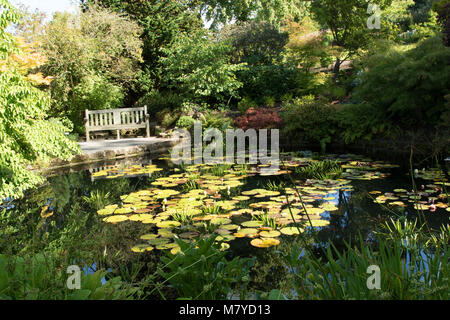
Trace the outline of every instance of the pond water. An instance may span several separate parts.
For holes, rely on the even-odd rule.
[[[265,176],[260,175],[262,166],[252,165],[189,165],[177,166],[170,161],[169,157],[128,159],[124,162],[112,162],[69,173],[50,172],[45,185],[27,193],[23,200],[7,203],[2,207],[20,212],[33,211],[36,218],[36,232],[43,234],[64,226],[74,216],[86,222],[78,229],[81,240],[90,228],[104,235],[105,241],[98,244],[99,254],[117,259],[117,263],[125,263],[134,259],[146,260],[165,251],[177,252],[179,248],[174,240],[175,236],[191,242],[195,237],[216,233],[230,256],[256,256],[265,285],[270,286],[267,276],[276,277],[277,263],[273,249],[290,245],[298,231],[308,233],[317,231],[319,241],[332,240],[339,248],[346,241],[370,237],[375,227],[391,217],[404,216],[410,219],[419,218],[435,230],[449,223],[446,188],[448,184],[438,172],[431,169],[415,172],[416,194],[412,189],[412,181],[407,168],[355,155],[328,155],[319,158],[336,160],[340,169],[321,180],[307,179],[302,169],[319,159],[304,153],[283,154],[283,165],[275,175]]]

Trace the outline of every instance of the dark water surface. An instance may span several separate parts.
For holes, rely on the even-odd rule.
[[[43,186],[27,193],[24,199],[3,205],[6,209],[21,212],[33,212],[39,225],[29,229],[31,233],[35,232],[40,234],[50,232],[56,228],[62,228],[68,220],[68,215],[80,214],[80,219],[90,214],[89,221],[83,228],[96,228],[108,238],[108,243],[99,244],[98,249],[110,256],[118,255],[118,264],[133,260],[138,253],[131,252],[131,247],[140,242],[139,237],[144,234],[152,232],[152,225],[146,225],[136,222],[109,224],[97,219],[97,210],[109,204],[121,203],[120,196],[152,187],[151,183],[157,178],[174,173],[175,166],[169,160],[144,158],[137,158],[114,162],[108,162],[77,169],[64,169],[48,174],[47,182]],[[407,173],[409,169],[401,167],[381,170],[390,174],[386,178],[367,180],[352,180],[353,190],[347,191],[343,190],[327,195],[336,198],[331,201],[338,207],[337,211],[323,213],[322,218],[331,221],[328,226],[317,228],[320,241],[332,240],[338,247],[343,246],[344,241],[357,240],[360,234],[365,238],[370,237],[376,226],[392,217],[404,215],[409,219],[420,217],[421,221],[425,218],[430,228],[439,229],[441,225],[449,224],[449,212],[442,208],[438,208],[433,212],[426,210],[422,213],[413,208],[413,204],[406,201],[407,207],[396,209],[373,202],[377,196],[368,192],[377,191],[383,193],[392,193],[394,189],[412,190],[411,179]],[[278,268],[275,247],[264,249],[252,247],[247,238],[230,241],[230,256],[257,256],[261,278],[275,277]],[[137,168],[150,164],[157,165],[162,171],[144,174],[129,175],[113,179],[102,177],[95,177],[95,173],[108,167],[125,168],[133,166]],[[286,176],[263,177],[257,175],[246,178],[242,191],[265,187],[268,181],[289,181]],[[415,181],[419,190],[424,192],[433,181],[417,179]],[[280,239],[281,243],[279,247],[288,246],[294,237],[281,235]],[[39,219],[39,215],[45,215],[51,213],[46,219]],[[89,231],[81,228],[79,231],[80,235]],[[298,203],[293,206],[301,207]]]

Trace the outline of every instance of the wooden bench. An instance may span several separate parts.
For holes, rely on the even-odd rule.
[[[95,131],[116,130],[118,141],[120,138],[120,130],[129,129],[146,128],[147,133],[147,137],[150,137],[150,127],[149,116],[147,113],[147,106],[136,108],[109,109],[99,110],[85,110],[85,115],[86,141],[90,141],[89,133]]]

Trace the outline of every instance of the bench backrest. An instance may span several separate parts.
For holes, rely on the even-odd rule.
[[[92,131],[94,129],[110,129],[133,128],[141,128],[146,126],[147,107],[145,105],[144,107],[134,108],[111,109],[97,110],[85,110],[86,128]]]

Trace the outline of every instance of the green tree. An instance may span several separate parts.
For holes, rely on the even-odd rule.
[[[259,22],[251,21],[225,26],[220,33],[220,38],[226,40],[231,40],[234,49],[232,55],[233,62],[238,63],[246,62],[250,65],[261,65],[279,63],[283,57],[282,54],[290,36],[285,32],[281,32],[276,28],[265,22]]]
[[[141,37],[143,44],[143,62],[141,66],[142,72],[139,73],[139,88],[136,88],[134,96],[136,101],[141,96],[152,90],[160,88],[164,70],[160,60],[164,55],[164,48],[170,48],[173,42],[179,37],[183,35],[192,35],[202,27],[202,21],[190,0],[165,0],[163,1],[155,0],[80,0],[84,9],[91,7],[95,3],[120,14],[127,13],[131,19],[139,24],[143,31]]]
[[[47,117],[52,104],[47,94],[35,86],[28,76],[31,68],[18,67],[16,60],[23,61],[21,48],[5,29],[9,24],[17,22],[19,18],[17,11],[5,0],[0,0],[0,37],[1,41],[0,52],[4,59],[0,61],[0,200],[10,197],[18,197],[22,195],[23,191],[43,181],[41,177],[27,167],[38,160],[47,161],[55,157],[66,159],[70,158],[72,154],[79,151],[78,144],[68,139],[64,133],[71,130],[65,125],[61,119]],[[33,65],[38,66],[42,62],[39,58]]]
[[[193,37],[181,37],[174,42],[172,48],[164,50],[166,57],[162,58],[161,62],[165,68],[164,79],[166,87],[172,90],[177,90],[188,101],[200,103],[204,102],[208,103],[215,102],[225,105],[232,97],[236,97],[237,91],[242,84],[237,79],[235,73],[243,67],[243,64],[231,64],[228,59],[232,49],[229,43],[219,41],[212,39],[210,34],[204,32],[200,32]]]
[[[307,1],[301,0],[235,0],[231,1],[217,0],[203,0],[201,1],[196,1],[201,15],[211,22],[211,28],[216,28],[222,25],[226,25],[232,21],[251,21],[249,20],[264,21],[273,25],[280,26],[284,19],[288,17],[301,17],[306,14],[306,10],[309,5]]]
[[[43,50],[48,59],[43,69],[46,74],[54,77],[51,87],[51,93],[55,103],[53,110],[54,115],[67,115],[74,124],[76,131],[80,133],[84,132],[83,120],[84,114],[84,109],[103,109],[121,106],[124,96],[133,89],[136,83],[142,60],[142,42],[139,38],[143,30],[133,21],[126,17],[98,7],[92,7],[80,14],[57,13],[45,29],[45,34],[41,39]]]
[[[360,84],[355,92],[354,97],[360,103],[342,107],[338,113],[339,122],[344,131],[344,137],[346,141],[350,142],[363,137],[370,138],[373,134],[393,132],[394,128],[417,131],[421,128],[428,129],[441,125],[448,128],[448,115],[445,96],[449,94],[450,82],[450,49],[444,45],[439,37],[433,37],[420,42],[417,47],[404,51],[395,46],[387,47],[381,47],[378,52],[367,59],[363,67],[365,71],[361,75],[359,80]]]
[[[368,9],[368,2],[365,0],[312,0],[311,5],[311,9],[315,18],[321,25],[330,30],[333,38],[333,46],[337,46],[336,59],[333,71],[335,75],[335,79],[337,79],[341,64],[360,49],[368,46],[374,38],[374,31],[367,28],[367,22],[370,15],[367,13]],[[371,4],[380,6],[380,9],[384,9],[392,0],[373,0]]]

